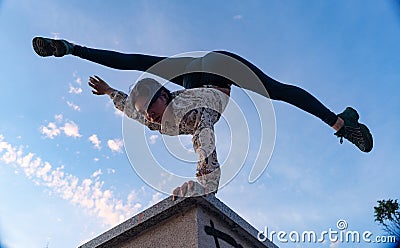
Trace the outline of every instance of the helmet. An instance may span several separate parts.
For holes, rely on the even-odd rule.
[[[159,82],[154,79],[150,78],[144,78],[137,82],[132,89],[130,93],[130,101],[133,106],[135,106],[136,99],[140,96],[145,96],[147,100],[144,106],[148,108],[152,101],[156,100],[159,95],[164,87]]]

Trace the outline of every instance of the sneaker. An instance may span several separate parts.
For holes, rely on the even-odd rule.
[[[33,48],[34,50],[39,56],[46,57],[50,56],[61,57],[68,54],[72,54],[72,53],[74,46],[73,44],[65,40],[58,40],[47,38],[39,37],[35,37],[32,41]]]
[[[339,117],[344,120],[344,126],[338,131],[334,134],[340,138],[340,143],[343,144],[343,138],[347,139],[352,143],[356,145],[361,151],[366,152],[371,152],[373,145],[373,139],[371,134],[369,130],[365,125],[358,122],[359,116],[356,110],[348,106],[343,113],[338,114],[338,118]]]

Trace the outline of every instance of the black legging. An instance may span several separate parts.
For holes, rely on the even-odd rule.
[[[293,105],[317,117],[330,126],[333,126],[337,120],[337,115],[332,112],[327,108],[316,98],[306,91],[298,87],[281,83],[269,77],[253,64],[238,55],[224,51],[218,51],[209,53],[202,57],[179,57],[173,58],[161,57],[139,54],[125,54],[113,51],[94,49],[75,45],[73,55],[111,68],[123,70],[134,70],[152,73],[186,88],[195,88],[207,84],[225,87],[233,84],[244,89],[248,89],[274,100],[279,100]],[[261,82],[263,87],[257,87],[256,81]],[[227,75],[229,79],[215,74]],[[210,72],[217,71],[214,73],[205,73],[204,71]]]

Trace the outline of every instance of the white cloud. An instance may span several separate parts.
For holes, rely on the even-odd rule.
[[[74,77],[75,84],[76,82],[79,86],[80,85],[82,84],[82,80],[81,77],[78,76],[77,72],[74,72],[72,76]]]
[[[116,172],[115,169],[108,168],[107,170],[107,174],[114,174]]]
[[[81,90],[83,89],[79,87],[75,87],[70,84],[69,87],[69,93],[72,94],[81,94],[83,90]]]
[[[18,163],[19,163],[21,167],[25,168],[29,166],[34,155],[33,153],[30,153],[24,157],[22,157],[18,158]]]
[[[122,153],[123,141],[119,139],[116,139],[112,140],[108,140],[107,143],[108,147],[114,152]]]
[[[98,162],[100,159],[96,157],[92,160],[94,160],[94,162]]]
[[[238,14],[234,16],[233,17],[234,20],[239,20],[243,19],[243,15],[239,14]]]
[[[3,142],[4,137],[1,134],[0,137],[0,152],[4,151],[2,150],[6,150],[6,151],[1,158],[1,160],[8,164],[16,161],[17,157],[17,153],[16,148],[13,147],[9,144],[5,142]]]
[[[36,177],[41,178],[43,178],[43,180],[48,181],[49,181],[48,174],[51,170],[52,167],[51,164],[45,161],[43,166],[37,169],[36,173]]]
[[[75,80],[76,83],[80,85],[82,84],[82,81],[80,77],[77,77]]]
[[[52,193],[73,204],[74,205],[87,210],[91,214],[97,216],[102,219],[105,225],[113,226],[136,214],[142,206],[138,201],[140,201],[133,190],[125,200],[115,198],[113,190],[104,189],[104,181],[100,181],[100,176],[102,172],[100,169],[94,172],[90,178],[81,179],[65,171],[63,166],[55,168],[48,162],[32,153],[29,153],[25,155],[21,147],[15,147],[5,141],[3,135],[0,135],[0,162],[7,164],[13,164],[17,172],[20,170],[38,186],[48,187]]]
[[[59,128],[64,131],[65,135],[69,136],[70,137],[76,138],[82,136],[79,133],[79,129],[78,125],[73,122],[74,121],[68,121],[70,122],[66,122],[63,127]]]
[[[54,117],[56,121],[57,122],[61,122],[63,119],[63,115],[61,114],[57,114],[59,115],[55,115]]]
[[[149,139],[149,143],[151,144],[155,144],[157,140],[159,137],[159,136],[154,134],[150,136]]]
[[[55,122],[51,122],[46,125],[48,126],[44,126],[42,125],[39,129],[39,131],[47,138],[53,139],[57,136],[61,134],[61,131],[63,131],[65,135],[71,137],[76,138],[81,136],[79,133],[79,128],[77,124],[76,124],[72,121],[66,121],[62,127],[58,127],[56,123]],[[63,119],[62,113],[54,116],[56,122],[60,123]]]
[[[68,106],[72,108],[74,110],[80,112],[81,110],[79,106],[69,101],[66,102]]]
[[[90,176],[93,178],[99,177],[98,176],[103,174],[101,169],[100,169],[96,171]]]
[[[149,201],[148,207],[149,207],[157,203],[162,199],[163,195],[161,193],[157,192],[152,196],[152,198],[150,202]]]
[[[94,147],[100,150],[101,148],[100,144],[101,142],[98,138],[96,134],[94,134],[89,137],[89,141],[94,145]]]
[[[54,122],[50,122],[47,126],[41,126],[40,128],[40,132],[46,137],[52,139],[57,136],[60,135],[61,131],[60,130]]]

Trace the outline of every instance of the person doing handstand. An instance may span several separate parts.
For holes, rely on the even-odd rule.
[[[312,95],[299,87],[278,82],[267,75],[252,63],[238,55],[227,51],[215,51],[207,53],[200,57],[164,57],[139,54],[126,54],[113,51],[90,48],[74,44],[65,40],[36,37],[32,41],[34,50],[39,56],[46,57],[50,56],[61,57],[67,55],[73,55],[111,68],[123,70],[134,70],[152,73],[186,89],[172,92],[152,78],[145,78],[137,82],[129,95],[113,88],[98,76],[90,77],[89,84],[93,89],[93,94],[110,96],[116,108],[124,112],[127,116],[136,120],[145,125],[151,130],[155,130],[168,135],[192,134],[194,151],[198,154],[199,158],[196,174],[198,181],[203,188],[203,193],[215,193],[218,189],[220,174],[220,170],[215,147],[214,125],[219,119],[229,100],[231,87],[235,86],[252,91],[271,99],[285,102],[295,106],[319,118],[336,131],[335,135],[340,138],[340,144],[346,139],[358,147],[362,152],[371,152],[373,145],[373,139],[369,130],[365,125],[358,122],[359,116],[355,109],[348,107],[340,114],[336,114],[331,111]],[[173,195],[185,195],[194,184],[190,182],[174,190]],[[234,76],[228,78],[218,73],[219,70]],[[248,77],[242,77],[244,73],[249,73]],[[260,82],[261,88],[254,82]]]

